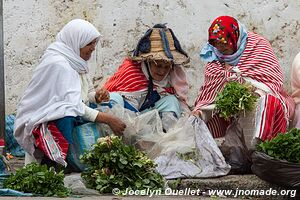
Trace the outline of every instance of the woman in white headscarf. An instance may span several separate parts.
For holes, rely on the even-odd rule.
[[[72,128],[78,124],[78,120],[92,121],[107,123],[116,134],[122,134],[126,126],[121,120],[116,117],[109,114],[100,112],[85,105],[90,102],[99,102],[109,100],[109,95],[107,91],[101,89],[96,92],[91,90],[88,74],[89,69],[87,63],[99,40],[100,34],[92,24],[84,20],[79,19],[75,19],[66,24],[57,35],[56,41],[49,46],[42,57],[40,63],[35,70],[32,78],[18,106],[17,111],[14,134],[18,142],[30,155],[34,155],[36,148],[41,149],[47,157],[56,162],[66,165],[65,159],[68,148],[68,144],[72,144]]]

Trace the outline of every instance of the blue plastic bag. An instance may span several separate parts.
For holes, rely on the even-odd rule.
[[[75,171],[79,172],[84,170],[87,167],[83,164],[82,164],[79,158],[84,152],[90,149],[94,143],[96,143],[97,139],[103,136],[99,132],[95,123],[91,122],[78,126],[76,126],[73,131],[73,143],[69,145],[69,148],[67,158],[68,165],[71,165],[71,168],[75,169]]]
[[[14,128],[15,115],[11,114],[12,115],[6,115],[5,120],[5,147],[4,151],[8,153],[10,153],[14,156],[19,157],[24,157],[25,155],[25,153],[23,149],[17,142],[13,134]]]

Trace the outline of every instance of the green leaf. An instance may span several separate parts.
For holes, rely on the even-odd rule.
[[[230,82],[225,85],[225,86],[223,90],[219,93],[218,94],[216,98],[216,109],[219,113],[221,117],[223,117],[227,120],[242,111],[251,111],[255,107],[255,103],[257,99],[257,98],[253,93],[250,85],[248,84],[241,84],[237,82]]]
[[[295,163],[300,163],[300,130],[295,128],[291,129],[287,132],[283,134],[280,133],[270,141],[266,141],[261,143],[257,146],[257,150],[264,152],[270,156],[277,159],[284,160]]]
[[[63,182],[64,174],[61,172],[57,173],[52,169],[47,169],[47,165],[40,165],[36,163],[32,163],[25,166],[24,168],[17,170],[15,174],[11,174],[4,182],[4,187],[24,192],[30,193],[47,196],[52,196],[65,197],[69,195],[70,193],[69,189],[65,188]]]
[[[268,155],[273,156],[273,151],[271,150],[266,151],[268,152]]]
[[[126,159],[120,159],[120,161],[123,165],[127,165],[128,163]]]
[[[143,165],[142,162],[136,161],[134,162],[133,163],[134,166],[138,166],[140,169]]]
[[[151,160],[142,152],[138,150],[133,146],[124,144],[121,137],[114,136],[109,136],[105,138],[99,139],[92,149],[86,152],[82,157],[82,162],[87,165],[87,170],[82,173],[82,177],[90,188],[96,189],[101,193],[111,193],[113,188],[118,188],[122,191],[124,191],[128,188],[137,189],[146,188],[155,189],[162,188],[164,184],[163,177],[155,171],[156,164]],[[99,167],[99,163],[101,163],[101,168]],[[91,155],[90,157],[86,155]]]

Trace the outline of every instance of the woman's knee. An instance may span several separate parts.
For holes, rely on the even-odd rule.
[[[180,107],[180,103],[177,97],[173,95],[169,95],[162,98],[163,99],[164,99],[167,104]]]
[[[113,105],[118,104],[122,107],[124,107],[124,100],[123,98],[119,93],[115,92],[111,92],[110,95],[110,103]]]
[[[179,117],[181,113],[181,106],[179,100],[173,95],[169,95],[162,98],[157,102],[155,106],[158,111],[161,112],[172,112],[176,113],[176,116]]]

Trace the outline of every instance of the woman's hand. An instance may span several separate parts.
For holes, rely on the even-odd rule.
[[[202,118],[202,114],[203,114],[201,110],[193,110],[191,114],[192,115],[193,115],[200,118],[201,120]]]
[[[109,93],[105,88],[101,88],[97,90],[95,94],[95,98],[97,103],[105,102],[109,101],[110,97]]]
[[[123,135],[123,133],[126,127],[125,123],[120,120],[119,118],[107,113],[105,113],[99,112],[97,116],[96,121],[102,123],[106,123],[112,130],[116,135]]]

